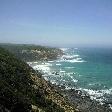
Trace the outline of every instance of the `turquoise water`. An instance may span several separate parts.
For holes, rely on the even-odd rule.
[[[101,89],[108,89],[112,88],[112,49],[107,48],[109,49],[100,48],[95,49],[91,48],[92,49],[87,48],[81,49],[82,48],[78,49],[69,49],[65,50],[66,55],[65,56],[65,60],[57,62],[54,62],[53,66],[51,68],[53,69],[54,67],[55,71],[62,69],[61,70],[61,71],[65,71],[67,73],[71,73],[71,74],[73,77],[74,79],[78,80],[76,85],[79,87],[91,89],[96,89],[94,90]],[[55,65],[55,63],[59,63],[61,65],[57,66]],[[77,60],[77,58],[80,58],[80,61]],[[74,56],[79,55],[76,57]],[[71,72],[72,72],[74,73],[72,74]]]
[[[70,48],[66,49],[61,49],[64,51],[65,55],[63,55],[60,59],[39,64],[35,66],[34,65],[34,69],[40,69],[45,75],[44,74],[45,79],[51,81],[54,85],[54,83],[58,85],[62,85],[66,86],[66,89],[74,88],[76,89],[80,89],[86,91],[89,95],[90,93],[91,98],[101,101],[110,100],[112,101],[112,48]]]

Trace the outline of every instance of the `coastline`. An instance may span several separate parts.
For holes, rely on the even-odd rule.
[[[72,55],[74,56],[69,55],[66,57],[64,53],[64,51],[62,54],[62,50],[67,50],[65,49],[59,50],[61,49],[44,48],[43,46],[40,52],[39,47],[36,47],[36,49],[32,48],[32,50],[30,47],[32,46],[27,46],[27,48],[23,47],[25,46],[19,47],[18,46],[19,51],[18,53],[16,48],[13,52],[13,47],[15,46],[11,46],[10,51],[12,51],[15,55],[26,63],[28,64],[34,69],[40,72],[41,72],[42,77],[44,77],[44,78],[51,86],[57,90],[58,94],[59,94],[65,97],[75,109],[80,110],[80,112],[112,112],[108,104],[102,104],[102,105],[98,102],[93,99],[92,101],[91,97],[88,94],[80,89],[76,89],[76,87],[72,88],[66,87],[68,86],[61,84],[63,85],[58,84],[57,82],[52,80],[51,83],[48,79],[47,81],[47,77],[51,77],[52,75],[60,78],[61,75],[57,72],[46,72],[50,70],[50,63],[54,62],[55,61],[57,60],[57,61],[57,65],[55,66],[60,66],[60,60],[58,60],[57,59],[60,58],[62,59],[61,62],[65,62],[63,61],[70,62],[72,65],[75,61],[75,63],[79,63],[86,62],[78,55]],[[66,71],[63,71],[61,68],[60,71],[62,75],[65,74]],[[41,54],[41,59],[38,59],[39,54]],[[32,53],[34,56],[35,57],[30,57],[31,55]],[[25,58],[29,58],[26,60],[30,60],[29,62],[25,60],[27,59]],[[69,60],[69,58],[72,58],[72,60]],[[70,78],[72,79],[73,78],[69,76],[69,78]],[[22,55],[25,54],[23,53],[28,54],[26,55]],[[73,59],[75,57],[78,59]],[[75,82],[76,82],[76,80],[72,80]],[[62,80],[59,81],[62,83]],[[30,49],[28,52],[29,47]],[[19,55],[16,54],[20,53],[19,54]],[[68,60],[65,59],[68,58]],[[35,68],[32,67],[35,66]],[[55,50],[56,52],[53,51]],[[24,56],[24,60],[23,58]],[[23,52],[24,50],[24,53]],[[37,60],[39,61],[36,61]]]
[[[94,112],[92,111],[97,112],[112,112],[112,109],[110,104],[106,104],[105,102],[105,104],[95,100],[96,99],[91,99],[90,95],[87,94],[87,92],[85,92],[79,89],[71,88],[65,88],[67,87],[63,85],[59,85],[55,83],[57,82],[50,82],[56,90],[60,92],[60,94],[62,94],[70,103],[71,104],[72,104],[74,108],[78,109],[81,112]],[[47,65],[45,69],[45,66],[37,66],[39,67],[35,68],[33,69],[35,69],[42,73],[45,80],[48,81],[50,81],[46,78],[45,77],[46,74],[47,76],[46,72],[47,74],[46,70],[50,68],[47,68]],[[42,64],[44,65],[45,63],[50,64],[46,62],[41,62],[42,61],[38,62],[34,62],[35,66],[36,65],[40,63],[44,63]],[[51,75],[49,74],[48,74],[49,76]],[[54,60],[49,60],[52,61]],[[31,62],[30,65],[31,67]]]
[[[0,72],[1,76],[0,81],[0,112],[42,112],[76,112],[75,108],[72,107],[69,102],[67,102],[65,98],[55,89],[54,88],[50,83],[43,78],[41,73],[32,69],[29,65],[15,57],[15,56],[6,50],[2,48],[0,48],[0,62],[1,60],[0,68]]]

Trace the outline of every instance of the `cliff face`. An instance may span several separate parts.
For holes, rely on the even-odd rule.
[[[37,71],[35,71],[25,63],[18,59],[13,55],[6,50],[5,50],[2,48],[0,48],[0,111],[7,112],[29,112],[33,111],[38,112],[75,112],[75,109],[70,105],[68,101],[66,101],[64,97],[55,89],[54,90],[54,86],[49,83],[42,78],[40,73]]]

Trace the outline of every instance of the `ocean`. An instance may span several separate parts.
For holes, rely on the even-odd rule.
[[[76,89],[81,90],[89,95],[90,95],[91,99],[94,99],[103,103],[105,102],[112,103],[112,48],[61,48],[62,51],[63,49],[64,55],[58,59],[53,61],[41,62],[32,62],[28,63],[36,70],[38,70],[43,73],[44,73],[43,77],[47,80],[54,84],[61,86],[65,86],[66,89]]]

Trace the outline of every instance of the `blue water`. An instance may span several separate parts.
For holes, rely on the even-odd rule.
[[[94,90],[101,89],[108,89],[112,88],[112,49],[106,48],[107,49],[103,48],[82,48],[78,49],[69,49],[65,50],[65,53],[68,57],[63,61],[59,61],[58,63],[62,64],[59,66],[57,66],[54,64],[58,62],[54,62],[52,68],[59,70],[61,69],[63,71],[68,72],[66,73],[72,72],[76,74],[70,74],[75,78],[73,79],[77,79],[78,81],[76,85],[79,87],[91,89],[96,89]],[[75,58],[77,61],[77,58],[80,58],[81,62],[80,61],[75,62]],[[69,56],[74,56],[72,55],[80,55],[77,57],[71,57]],[[74,60],[73,62],[71,61]]]
[[[54,61],[50,61],[45,63],[41,63],[44,74],[45,79],[50,81],[58,85],[63,85],[67,87],[68,88],[74,88],[84,90],[89,94],[96,99],[101,99],[101,97],[103,101],[106,100],[112,100],[112,48],[69,48],[67,49],[62,49],[65,54],[59,59]],[[48,66],[49,68],[49,69],[47,68]],[[45,69],[44,67],[45,65]]]

